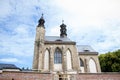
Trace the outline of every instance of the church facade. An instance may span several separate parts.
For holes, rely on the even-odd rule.
[[[63,22],[60,26],[60,36],[46,36],[45,33],[46,32],[44,22],[45,24],[45,21],[42,15],[39,21],[39,23],[37,27],[36,28],[36,34],[34,48],[33,66],[33,70],[36,71],[45,72],[49,72],[55,74],[69,74],[86,73],[100,73],[101,71],[99,62],[98,57],[98,52],[95,51],[91,46],[87,45],[76,45],[76,42],[70,40],[67,36],[67,31],[66,26]]]
[[[91,46],[87,45],[76,45],[76,42],[70,40],[67,36],[67,31],[66,26],[63,22],[60,26],[60,36],[45,36],[45,27],[44,25],[45,21],[43,17],[44,16],[42,16],[39,21],[39,23],[37,27],[36,28],[36,34],[34,48],[33,66],[32,70],[22,70],[19,68],[12,64],[0,64],[0,80],[120,80],[120,73],[107,73],[101,72],[101,71],[98,58],[98,52],[95,51]]]

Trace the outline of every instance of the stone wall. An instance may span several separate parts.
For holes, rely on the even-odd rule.
[[[80,73],[76,75],[76,79],[79,80],[120,80],[120,73]]]
[[[34,72],[15,72],[5,71],[1,73],[0,74],[0,80],[52,80],[52,74],[48,73],[44,73]]]
[[[89,73],[90,72],[90,68],[89,63],[90,59],[93,59],[96,65],[97,72],[101,72],[101,70],[98,58],[98,54],[96,54],[93,52],[94,53],[90,52],[88,53],[90,54],[84,53],[79,54],[79,58],[81,58],[84,64],[84,71]],[[91,67],[93,67],[92,65]]]
[[[47,49],[49,53],[50,58],[49,56],[50,59],[49,60],[50,62],[49,63],[50,71],[59,71],[54,69],[56,68],[53,67],[55,67],[54,64],[54,53],[57,47],[58,48],[61,50],[62,54],[62,70],[58,70],[61,71],[67,71],[67,63],[66,58],[67,60],[66,52],[69,50],[71,54],[71,56],[72,60],[71,58],[72,63],[71,61],[72,65],[72,71],[75,70],[75,71],[79,71],[80,70],[79,67],[80,69],[79,64],[77,50],[74,44],[58,44],[54,43],[56,44],[51,43],[47,44],[49,43],[45,44],[43,49],[42,50],[42,55],[41,53],[39,57],[40,59],[40,60],[36,62],[40,62],[42,63],[38,65],[42,65],[40,66],[42,67],[37,70],[42,70],[44,73],[44,65],[45,61],[44,63],[44,57],[45,55],[44,54]],[[77,64],[74,64],[75,63]]]
[[[55,77],[58,75],[56,73],[56,75],[48,73],[44,73],[34,72],[15,72],[11,71],[13,72],[9,71],[5,71],[1,73],[0,74],[0,80],[59,80],[59,77]],[[67,80],[120,80],[120,73],[81,73],[77,74],[67,74],[70,78]]]

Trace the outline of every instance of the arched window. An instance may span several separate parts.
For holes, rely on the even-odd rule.
[[[70,50],[67,50],[66,53],[66,58],[67,62],[66,60],[67,64],[67,70],[71,70],[72,68],[72,59],[71,55]]]
[[[55,51],[54,58],[54,64],[61,64],[62,62],[62,54],[60,50],[60,49],[57,48]]]
[[[80,66],[83,67],[84,67],[84,64],[81,58],[80,59]]]
[[[89,68],[91,73],[96,73],[97,71],[95,61],[92,59],[90,59],[89,62]]]
[[[47,50],[45,51],[44,60],[44,68],[45,70],[49,70],[49,51]]]
[[[80,57],[80,64],[81,72],[84,73],[85,72],[84,67],[84,63],[82,59]]]

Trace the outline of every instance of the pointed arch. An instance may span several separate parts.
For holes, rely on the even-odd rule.
[[[80,57],[80,64],[81,72],[84,73],[85,72],[84,67],[84,63],[82,59]]]
[[[72,58],[70,49],[69,48],[66,52],[66,58],[67,62],[66,60],[67,66],[67,70],[72,70]]]
[[[96,73],[97,71],[96,67],[96,63],[95,63],[94,59],[90,58],[89,63],[89,67],[90,73]]]
[[[49,66],[50,54],[48,49],[46,49],[44,55],[44,70],[48,71],[49,70]]]
[[[62,70],[62,52],[58,47],[55,49],[54,56],[54,70],[58,71]]]
[[[54,64],[61,64],[62,62],[62,53],[60,49],[58,48],[55,49],[54,58]]]
[[[80,66],[83,67],[84,67],[84,63],[82,59],[80,57]]]

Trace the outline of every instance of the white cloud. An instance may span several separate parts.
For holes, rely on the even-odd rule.
[[[64,18],[68,25],[67,25],[70,31],[67,32],[70,32],[69,36],[73,36],[71,38],[75,40],[79,44],[87,44],[92,45],[97,47],[97,51],[102,52],[112,51],[116,49],[120,48],[118,45],[120,44],[120,43],[118,39],[120,38],[119,32],[120,32],[119,26],[120,28],[120,9],[119,11],[120,5],[120,1],[118,0],[84,0],[56,0],[53,2],[58,9],[62,11],[58,14],[56,15],[60,16],[64,17]],[[104,36],[106,38],[104,38],[100,36]]]
[[[12,10],[11,12],[12,8],[9,4],[9,3],[4,0],[0,0],[0,9],[1,7],[0,12],[0,18],[5,18],[9,16],[12,12]]]
[[[115,20],[120,19],[120,9],[119,11],[120,5],[120,1],[118,0],[55,0],[55,2],[52,2],[55,4],[56,2],[55,8],[56,6],[59,10],[59,7],[61,11],[60,13],[61,13],[65,13],[60,15],[60,14],[59,15],[59,16],[63,16],[63,14],[65,18],[70,22],[72,22],[78,25],[81,25],[82,28],[84,28],[84,26],[102,26],[106,21],[107,20],[113,19]]]
[[[21,26],[17,26],[14,31],[15,32],[19,34],[26,34],[28,31],[27,27],[28,28],[26,25],[19,25]]]
[[[19,60],[15,58],[2,58],[1,57],[0,62],[10,62],[8,63],[15,62],[19,62]]]
[[[1,6],[0,13],[0,30],[1,34],[0,35],[0,53],[5,54],[13,54],[17,59],[18,55],[19,57],[24,56],[24,58],[27,58],[32,56],[34,51],[33,50],[34,45],[35,31],[37,24],[37,22],[41,15],[41,13],[44,13],[46,31],[46,35],[57,36],[61,35],[60,34],[60,26],[62,19],[66,22],[64,22],[67,26],[67,32],[70,39],[75,41],[79,44],[88,44],[94,47],[95,50],[101,53],[112,51],[119,48],[120,42],[120,9],[119,11],[120,5],[120,0],[19,0],[0,0],[0,8]]]
[[[45,35],[54,36],[59,36],[60,34],[60,28],[58,26],[54,26],[56,27],[53,27],[49,29],[46,29],[49,31],[45,31],[48,33]]]

